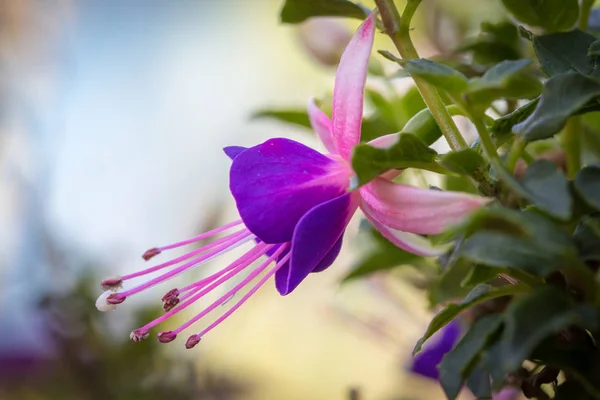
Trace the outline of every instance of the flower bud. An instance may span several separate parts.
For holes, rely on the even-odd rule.
[[[345,48],[351,40],[352,36],[348,30],[341,24],[332,18],[324,18],[311,18],[299,26],[299,36],[298,34],[301,43],[307,52],[319,63],[326,66],[334,66],[338,64]]]

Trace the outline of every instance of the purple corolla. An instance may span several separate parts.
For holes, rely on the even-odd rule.
[[[276,289],[282,296],[291,293],[310,273],[322,271],[332,264],[340,250],[345,229],[356,210],[360,207],[371,222],[386,237],[398,246],[411,252],[427,256],[439,255],[443,250],[432,246],[421,234],[437,234],[450,224],[458,222],[469,212],[487,202],[486,198],[465,194],[427,190],[394,183],[390,179],[399,172],[387,173],[357,190],[350,191],[350,182],[354,175],[350,160],[353,148],[360,140],[364,91],[368,61],[372,47],[375,29],[375,20],[372,14],[360,26],[344,52],[336,75],[331,120],[311,100],[308,110],[311,123],[329,153],[324,154],[289,139],[275,138],[250,148],[227,147],[224,152],[233,160],[230,172],[230,189],[236,203],[241,219],[188,240],[149,250],[143,255],[146,260],[164,251],[204,240],[227,231],[231,232],[198,249],[140,272],[102,281],[106,291],[98,300],[97,305],[100,310],[110,310],[127,298],[246,243],[255,244],[244,255],[220,271],[187,286],[169,291],[162,299],[166,314],[131,333],[132,340],[147,338],[150,329],[192,304],[227,281],[245,275],[241,281],[205,309],[176,329],[158,334],[159,342],[170,342],[182,331],[215,309],[244,288],[250,287],[242,298],[220,317],[201,331],[187,338],[186,347],[191,348],[207,333],[230,315],[274,275]],[[162,275],[127,290],[111,293],[125,281],[162,270]],[[396,140],[396,135],[387,135],[372,141],[373,146],[387,146]],[[263,261],[253,268],[254,262],[264,257]]]

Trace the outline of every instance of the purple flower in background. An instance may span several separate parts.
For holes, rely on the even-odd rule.
[[[462,332],[460,320],[454,319],[427,342],[421,351],[413,357],[409,370],[415,374],[438,381],[439,379],[439,372],[438,367],[445,355],[452,350],[460,338]],[[504,388],[498,392],[493,394],[493,400],[516,400],[522,391],[518,388],[509,386]]]
[[[466,194],[427,190],[394,183],[390,179],[399,172],[385,174],[356,191],[348,191],[353,173],[350,158],[354,147],[360,140],[365,81],[375,30],[374,15],[370,15],[358,29],[341,58],[335,81],[332,118],[327,117],[311,100],[308,111],[311,122],[329,153],[322,154],[304,145],[288,139],[276,138],[250,148],[229,147],[224,150],[233,161],[230,171],[230,189],[236,203],[241,219],[191,239],[147,251],[143,256],[147,260],[164,251],[197,242],[227,231],[232,232],[184,255],[139,272],[102,281],[106,291],[96,302],[101,311],[111,310],[130,296],[156,285],[246,243],[255,243],[250,250],[222,270],[185,287],[171,290],[162,299],[166,313],[161,317],[132,332],[131,339],[140,340],[149,336],[149,330],[195,302],[227,281],[247,273],[243,280],[201,312],[174,330],[157,334],[160,342],[171,342],[181,332],[230,299],[239,291],[250,286],[245,295],[219,318],[198,333],[189,337],[186,343],[187,348],[195,346],[203,336],[228,317],[273,276],[280,295],[290,294],[310,273],[322,271],[333,263],[340,251],[345,228],[359,207],[383,235],[400,247],[419,255],[432,256],[441,254],[445,249],[434,247],[419,234],[439,234],[447,225],[460,221],[465,215],[489,200]],[[125,281],[158,271],[166,271],[157,277],[135,287],[120,292],[110,293]],[[396,140],[397,135],[388,135],[372,141],[373,146],[388,146]],[[250,267],[262,257],[267,258],[256,267]],[[251,282],[261,275],[259,281],[250,287]]]
[[[455,319],[448,324],[426,343],[422,350],[418,354],[413,357],[409,370],[414,373],[435,380],[439,380],[439,372],[438,367],[444,356],[454,348],[461,335],[461,328],[459,319]]]

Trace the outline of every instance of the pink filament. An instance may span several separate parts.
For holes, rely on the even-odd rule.
[[[243,234],[248,232],[247,229],[242,229],[224,237],[216,240],[198,249],[194,250],[176,258],[150,268],[127,275],[126,275],[121,278],[123,281],[146,275],[153,272],[157,271],[186,260],[196,255],[204,252],[225,242],[227,242],[235,238],[243,237]]]
[[[259,243],[237,260],[225,269],[230,269],[230,272],[191,297],[185,301],[180,303],[173,309],[142,327],[137,330],[140,331],[145,331],[161,323],[175,314],[183,310],[214,289],[219,286],[224,282],[230,279],[242,271],[259,258],[268,252],[274,245],[267,245],[263,243]],[[179,331],[172,331],[176,333]],[[210,277],[205,279],[210,279]]]
[[[201,312],[186,322],[176,329],[171,332],[175,333],[179,333],[209,313],[224,302],[254,279],[258,275],[262,272],[287,249],[287,243],[279,247],[269,258],[256,268],[241,282],[214,302]],[[243,299],[245,302],[246,297],[245,295]]]
[[[201,234],[195,237],[179,242],[157,248],[160,252],[167,250],[187,245],[207,238],[213,236],[230,228],[238,225],[242,224],[242,219],[235,221],[218,228],[212,230]]]
[[[154,286],[181,273],[190,268],[199,264],[199,263],[208,261],[212,257],[239,246],[254,238],[252,234],[248,231],[247,231],[237,236],[233,236],[228,241],[212,250],[174,269],[136,287],[119,293],[124,296],[130,296],[137,293]]]
[[[258,283],[251,288],[241,299],[226,312],[220,317],[207,327],[199,333],[197,335],[198,338],[201,338],[207,333],[220,324],[225,320],[247,301],[258,289],[263,286],[265,282],[279,270],[290,258],[290,254],[288,253],[277,263],[275,267],[268,272],[265,276],[260,279]]]

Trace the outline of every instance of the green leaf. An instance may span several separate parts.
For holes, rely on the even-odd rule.
[[[575,381],[567,381],[558,386],[554,400],[595,400],[596,398],[587,393],[584,387],[579,383]]]
[[[571,216],[572,200],[567,179],[562,172],[555,164],[547,160],[537,160],[527,167],[526,173],[520,181],[507,171],[503,166],[498,163],[494,163],[494,170],[497,174],[499,179],[505,183],[514,193],[526,199],[538,207],[542,210],[555,217],[565,220]]]
[[[600,164],[593,165],[588,165],[578,172],[574,180],[574,185],[578,192],[588,204],[598,210],[600,210]]]
[[[587,57],[595,57],[600,56],[600,40],[596,40],[589,46],[587,55],[589,56]]]
[[[408,133],[412,133],[424,142],[425,144],[430,145],[442,136],[442,132],[434,118],[429,109],[425,108],[414,115],[405,125],[403,131]]]
[[[483,302],[500,297],[509,296],[525,293],[530,290],[529,286],[522,284],[510,285],[499,287],[495,287],[485,284],[477,285],[459,304],[449,304],[432,319],[424,336],[419,339],[413,351],[413,355],[417,353],[421,350],[422,346],[432,335],[445,326],[463,311]]]
[[[313,17],[321,17],[325,16],[336,17],[344,17],[355,18],[363,20],[368,16],[368,11],[360,6],[348,0],[286,0],[280,14],[282,23],[290,23],[294,24],[302,22],[307,19]]]
[[[574,232],[573,236],[577,245],[581,259],[585,261],[600,261],[600,217],[597,216],[593,217],[590,216],[585,218],[579,223]]]
[[[476,285],[484,283],[488,283],[498,277],[499,274],[507,271],[494,267],[489,267],[479,264],[475,264],[469,273],[461,283],[461,287],[472,287]]]
[[[297,125],[311,129],[311,126],[308,115],[306,110],[300,110],[292,109],[286,110],[282,109],[280,110],[261,110],[254,113],[251,118],[253,119],[266,118],[270,118],[275,119],[280,121]]]
[[[519,20],[527,24],[541,27],[549,31],[558,31],[572,28],[577,21],[579,13],[579,7],[578,0],[501,0],[505,7]]]
[[[375,230],[370,231],[375,238],[375,245],[373,251],[355,265],[351,271],[342,281],[345,282],[374,273],[391,269],[403,265],[414,265],[423,259],[421,257],[405,251],[399,248],[381,236],[381,234]]]
[[[496,24],[487,22],[481,23],[481,32],[476,39],[469,40],[457,48],[457,52],[468,52],[472,53],[473,58],[476,63],[484,65],[494,65],[505,60],[514,60],[520,58],[519,45],[519,38],[517,29],[515,25],[509,22],[504,21]]]
[[[496,137],[505,136],[508,134],[512,133],[513,127],[514,126],[527,119],[535,110],[539,101],[539,97],[538,97],[515,110],[511,113],[497,119],[493,123],[490,127],[490,133]]]
[[[553,286],[544,286],[538,288],[527,296],[522,296],[511,303],[505,313],[505,328],[500,340],[502,352],[500,362],[503,370],[507,373],[517,370],[543,340],[571,325],[576,325],[582,328],[594,330],[598,328],[598,313],[592,305],[575,305],[565,292]]]
[[[446,396],[450,400],[454,400],[458,395],[467,377],[471,375],[477,363],[479,354],[484,347],[488,344],[491,338],[500,328],[502,324],[502,316],[499,314],[494,314],[482,318],[475,322],[471,328],[460,341],[453,350],[446,354],[439,366],[440,375],[439,380]],[[489,377],[487,383],[489,389]]]
[[[479,361],[475,366],[472,371],[470,376],[466,379],[466,385],[473,394],[478,400],[485,399],[492,399],[492,392],[490,380],[490,374],[486,372],[483,367],[483,362]]]
[[[399,64],[414,77],[419,77],[430,83],[440,89],[445,90],[453,94],[460,94],[466,89],[468,82],[466,76],[451,67],[426,59],[412,59],[408,60],[396,59],[396,62]]]
[[[474,106],[483,111],[495,100],[501,98],[518,99],[535,97],[541,92],[542,86],[541,82],[531,72],[529,68],[532,63],[531,60],[522,59],[514,61],[504,61],[492,67],[480,78],[474,78],[470,80],[466,96],[469,103]]]
[[[576,71],[584,75],[592,75],[596,68],[597,58],[588,56],[588,49],[596,40],[595,36],[577,29],[567,32],[533,37],[533,43],[536,54],[544,72],[550,76],[572,71]]]
[[[439,163],[449,170],[462,175],[469,175],[476,171],[485,167],[486,163],[485,159],[476,151],[470,148],[445,154],[440,158]]]
[[[365,144],[359,144],[354,148],[352,158],[352,166],[358,178],[358,185],[363,185],[386,171],[393,169],[418,168],[440,172],[444,171],[435,161],[437,153],[414,135],[409,133],[399,133],[397,142],[388,148],[378,148]]]
[[[523,122],[513,127],[514,132],[521,133],[524,139],[530,141],[550,138],[564,127],[569,117],[577,114],[591,101],[600,96],[600,81],[575,72],[566,72],[552,77],[546,82],[538,105],[533,113]]]
[[[466,296],[471,288],[461,287],[461,282],[465,280],[473,265],[472,263],[466,260],[456,260],[448,263],[440,276],[429,282],[428,289],[428,299],[431,307]]]

